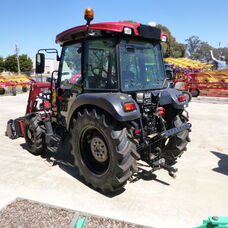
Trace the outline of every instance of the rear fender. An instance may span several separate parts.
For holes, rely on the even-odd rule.
[[[158,96],[160,92],[161,93],[160,96],[159,105],[161,105],[162,106],[171,104],[173,108],[178,109],[184,109],[184,108],[188,103],[188,101],[187,100],[182,102],[179,101],[178,98],[181,95],[183,95],[182,91],[179,91],[174,88],[166,88],[168,89],[161,90],[157,90],[152,92],[153,97],[154,96]]]
[[[75,100],[71,106],[67,117],[67,129],[69,129],[71,119],[75,112],[81,108],[79,107],[86,106],[91,106],[91,105],[99,108],[109,113],[115,119],[118,121],[122,122],[134,120],[140,118],[141,116],[140,110],[137,104],[132,98],[132,97],[122,93],[85,93],[78,96],[77,96]],[[136,110],[129,112],[125,112],[123,109],[123,104],[125,103],[133,103],[135,104]]]

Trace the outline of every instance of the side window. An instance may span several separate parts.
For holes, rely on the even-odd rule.
[[[81,43],[76,43],[78,44],[75,44],[67,46],[64,47],[63,52],[62,68],[61,77],[61,87],[64,88],[72,88],[77,85],[81,77]]]
[[[96,40],[90,41],[87,43],[88,47],[88,51],[86,61],[86,68],[85,74],[84,87],[87,89],[116,89],[118,86],[117,80],[116,65],[116,58],[115,43],[113,40],[109,39],[103,39],[101,40]]]

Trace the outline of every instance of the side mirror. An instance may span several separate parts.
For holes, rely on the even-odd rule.
[[[36,72],[37,74],[41,74],[44,73],[45,65],[45,55],[42,53],[37,53],[36,56]]]

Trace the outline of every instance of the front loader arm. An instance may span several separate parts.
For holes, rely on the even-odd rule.
[[[37,104],[37,98],[42,95],[42,94],[46,92],[50,92],[51,90],[51,83],[41,83],[33,82],[31,85],[29,94],[28,99],[28,101],[25,115],[38,111]],[[41,111],[43,110],[38,110]]]

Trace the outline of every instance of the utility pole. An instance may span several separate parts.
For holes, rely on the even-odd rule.
[[[17,45],[15,45],[16,56],[17,60],[18,71],[18,75],[20,75],[21,74],[20,67],[19,57],[18,52],[19,54],[19,47],[18,49]]]

